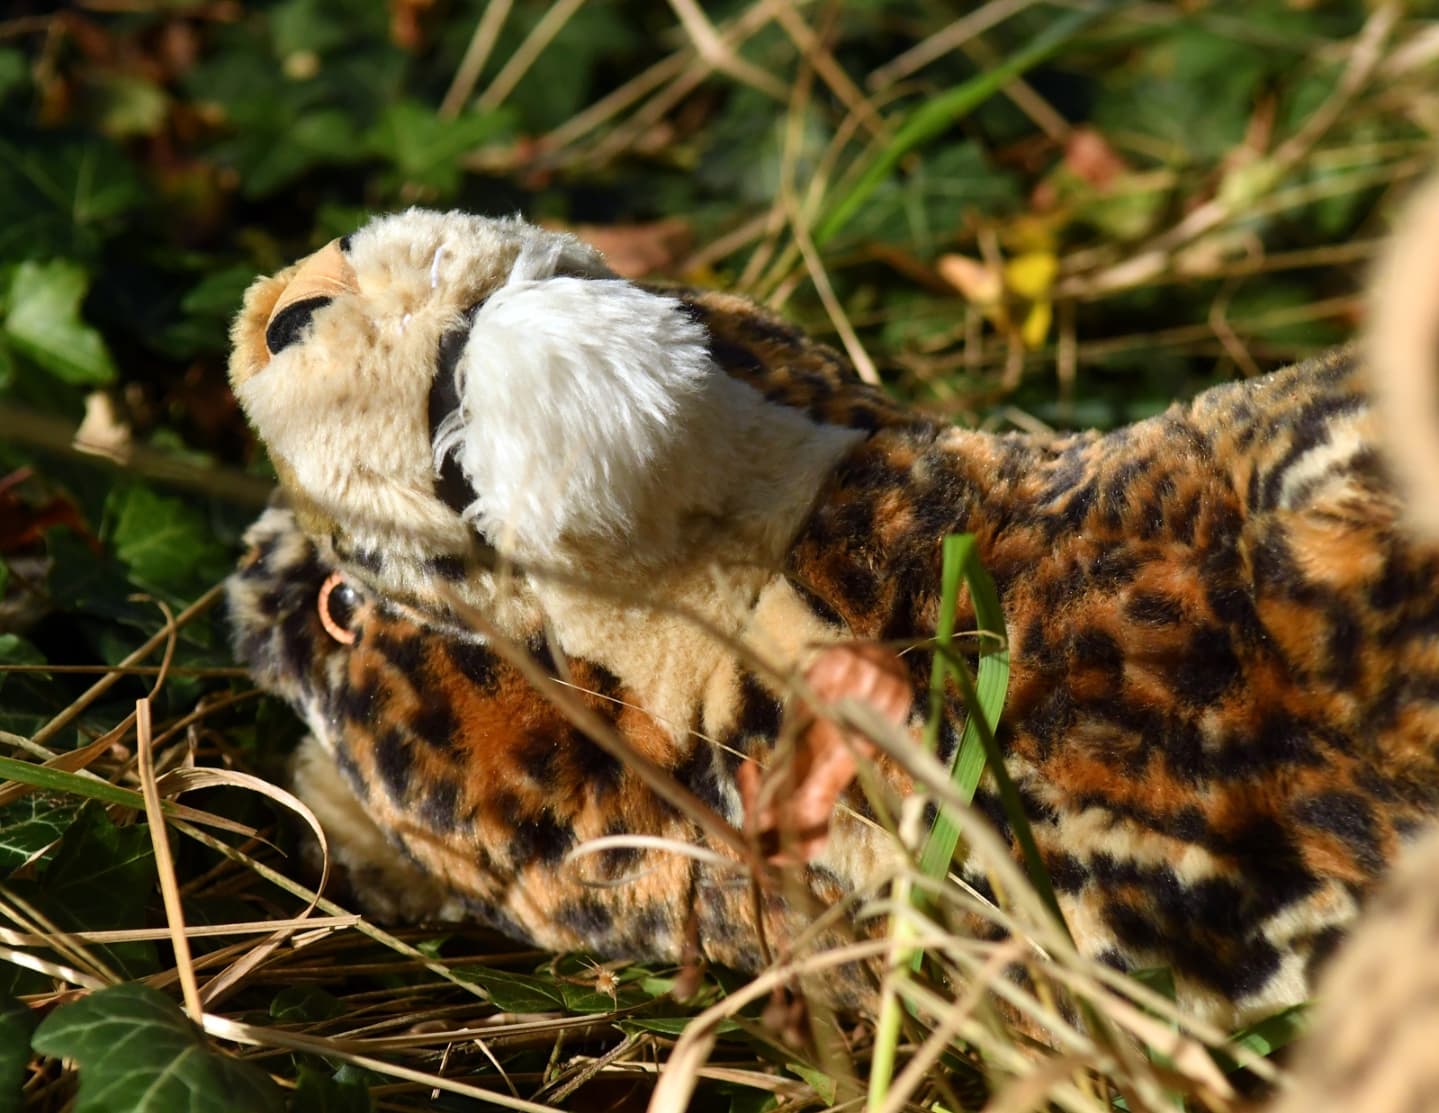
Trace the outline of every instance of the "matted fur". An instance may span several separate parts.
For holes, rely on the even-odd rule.
[[[605,276],[547,275],[546,233],[418,212],[383,218],[352,238],[353,289],[315,310],[303,334],[266,359],[262,328],[285,280],[261,281],[236,327],[236,392],[278,458],[293,512],[277,510],[256,526],[250,563],[231,581],[238,650],[262,682],[304,714],[358,802],[469,914],[549,947],[676,961],[692,949],[753,970],[762,960],[758,933],[799,947],[811,908],[870,891],[889,874],[889,841],[855,792],[799,892],[755,903],[726,864],[734,855],[618,766],[523,684],[497,651],[457,625],[446,600],[471,604],[495,633],[523,644],[644,753],[726,821],[739,824],[734,771],[742,755],[767,759],[784,731],[789,678],[823,643],[844,637],[918,642],[904,657],[921,696],[933,660],[941,541],[948,531],[972,531],[1002,595],[1014,667],[1000,741],[1059,897],[1083,953],[1122,969],[1173,970],[1180,1004],[1192,1014],[1232,1023],[1305,999],[1314,975],[1407,840],[1439,810],[1439,550],[1400,527],[1362,365],[1350,351],[1210,393],[1110,435],[990,436],[944,425],[903,409],[859,382],[837,355],[743,300],[705,291],[649,291]],[[462,415],[437,430],[474,490],[453,508],[439,495],[426,408],[445,336],[458,333]],[[323,633],[313,600],[330,569],[356,584],[355,645],[342,646]],[[717,859],[650,850],[570,864],[576,846],[600,835],[663,835],[700,845]],[[647,389],[671,384],[667,407],[640,416],[586,413],[605,404],[643,406]],[[941,756],[952,755],[965,710],[952,692],[941,733]],[[539,269],[523,267],[510,294],[521,238],[536,249]],[[975,803],[1008,831],[991,782]],[[504,358],[549,310],[533,351]],[[617,489],[589,497],[610,459]],[[965,880],[988,893],[982,864],[962,865]],[[576,390],[566,377],[593,374],[607,388]],[[488,298],[505,328],[483,328]]]

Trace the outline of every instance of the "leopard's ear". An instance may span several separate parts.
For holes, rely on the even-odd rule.
[[[550,557],[560,537],[624,537],[632,534],[643,507],[667,481],[660,468],[685,436],[714,371],[706,333],[677,300],[613,278],[589,278],[555,274],[557,245],[538,241],[519,253],[508,280],[478,307],[454,368],[456,407],[437,427],[433,448],[438,472],[457,464],[474,497],[464,512],[493,545],[518,559]],[[704,460],[692,460],[688,466],[704,469]]]

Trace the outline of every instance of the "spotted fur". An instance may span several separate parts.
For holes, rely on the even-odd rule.
[[[302,749],[296,783],[330,830],[338,855],[369,905],[410,918],[474,919],[549,950],[590,950],[606,955],[704,959],[741,969],[757,969],[759,933],[795,954],[843,938],[837,930],[806,932],[818,912],[846,899],[846,886],[821,865],[806,869],[804,890],[756,894],[735,850],[710,838],[680,809],[662,799],[531,686],[517,668],[472,631],[350,586],[343,607],[330,612],[355,639],[345,646],[324,629],[316,600],[336,564],[300,530],[290,509],[273,506],[248,531],[249,552],[227,587],[238,652],[259,683],[299,708],[314,733]],[[641,708],[614,674],[577,658],[558,665],[542,636],[518,647],[634,748],[731,823],[741,822],[732,783],[738,754],[772,746],[780,731],[781,705],[766,688],[749,679],[741,688],[731,728],[715,746],[696,728],[683,745]],[[572,858],[588,840],[636,835],[672,840],[678,850],[624,843]],[[866,997],[867,974],[851,968],[836,997],[852,1002]],[[391,840],[377,848],[363,828],[373,823]],[[686,855],[689,845],[708,849],[707,860]]]
[[[1188,1012],[1231,1023],[1307,998],[1319,968],[1402,847],[1439,808],[1439,549],[1404,534],[1356,356],[1342,351],[1259,380],[1222,387],[1109,435],[997,436],[954,428],[898,406],[858,382],[839,356],[741,299],[702,291],[655,293],[704,330],[706,391],[653,448],[665,467],[635,501],[631,532],[616,537],[575,525],[544,552],[514,551],[502,527],[467,531],[464,500],[443,494],[472,475],[382,459],[309,459],[303,438],[284,430],[281,478],[299,513],[273,509],[255,528],[249,564],[231,581],[238,650],[260,682],[297,705],[365,813],[469,915],[544,946],[677,961],[690,950],[747,970],[761,963],[760,936],[798,946],[813,910],[883,884],[890,861],[857,793],[800,892],[757,898],[736,873],[662,850],[566,860],[587,839],[626,832],[680,839],[733,859],[735,853],[672,808],[538,697],[452,609],[464,602],[573,686],[599,715],[730,824],[741,821],[734,772],[740,754],[767,759],[784,732],[790,678],[827,642],[851,637],[918,643],[906,656],[918,695],[927,687],[938,608],[940,540],[949,532],[972,532],[1001,593],[1014,665],[1000,741],[1079,949],[1122,970],[1169,966]],[[283,277],[257,288],[236,326],[236,379],[275,394],[251,411],[264,437],[297,374],[318,442],[343,444],[315,383],[350,394],[357,376],[394,390],[347,417],[371,443],[430,446],[425,407],[455,359],[478,374],[484,345],[449,316],[421,345],[382,358],[342,327],[352,317],[379,331],[391,269],[432,267],[438,247],[386,256],[382,283],[375,244],[405,243],[407,213],[356,236],[351,283],[273,354],[262,343]],[[327,639],[312,602],[330,569],[340,568],[361,593],[352,648]],[[572,413],[556,419],[571,437],[529,444],[523,466],[560,468],[589,434]],[[482,297],[506,270],[501,258],[459,298],[437,287],[447,306]],[[951,692],[939,756],[951,758],[965,710]],[[986,780],[975,804],[1009,834],[994,786]],[[960,870],[981,894],[990,888],[977,861]]]
[[[1310,1035],[1294,1059],[1294,1087],[1274,1104],[1274,1113],[1427,1113],[1439,1107],[1439,1064],[1432,1053],[1439,1030],[1439,921],[1439,833],[1433,833],[1408,852],[1360,922],[1355,933],[1320,982],[1319,1001]]]

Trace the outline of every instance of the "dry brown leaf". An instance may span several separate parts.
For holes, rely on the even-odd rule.
[[[940,276],[971,303],[982,307],[997,304],[1003,295],[1004,285],[1002,273],[985,263],[960,254],[951,253],[940,256],[936,262],[936,269]]]
[[[736,773],[748,831],[760,840],[770,860],[777,863],[812,860],[824,846],[836,805],[853,780],[857,770],[857,758],[868,758],[876,752],[871,742],[859,734],[844,729],[830,716],[820,716],[801,734],[788,761],[777,761],[769,772],[770,784],[764,784],[757,764],[747,760]],[[824,650],[808,671],[805,679],[821,706],[849,698],[871,704],[882,716],[899,725],[907,721],[913,697],[909,672],[896,653],[886,647],[869,643],[849,643]]]
[[[603,253],[607,263],[616,274],[628,279],[637,279],[659,274],[671,274],[674,266],[692,251],[694,239],[693,230],[683,218],[671,217],[662,220],[640,224],[590,225],[575,225],[570,230]]]
[[[1116,180],[1129,172],[1130,167],[1100,132],[1092,128],[1081,127],[1074,130],[1066,144],[1064,158],[1065,167],[1087,184],[1102,192]]]

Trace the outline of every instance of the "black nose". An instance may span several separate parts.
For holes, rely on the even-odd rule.
[[[271,355],[275,355],[298,340],[311,319],[315,311],[331,302],[332,298],[328,296],[316,296],[299,300],[288,306],[271,321],[266,331],[266,345]]]

